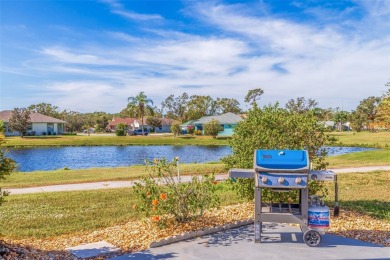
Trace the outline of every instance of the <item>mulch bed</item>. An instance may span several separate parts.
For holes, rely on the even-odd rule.
[[[254,207],[253,203],[242,203],[244,204],[231,205],[208,211],[202,217],[197,220],[177,225],[172,224],[164,229],[159,229],[152,219],[144,219],[102,229],[91,232],[84,232],[42,239],[30,238],[15,240],[3,237],[0,241],[0,260],[7,259],[77,259],[64,250],[65,248],[87,243],[92,243],[104,240],[122,249],[122,253],[137,252],[148,248],[151,243],[167,237],[178,235],[188,232],[222,225],[240,220],[245,220],[253,218]],[[329,233],[390,247],[390,243],[385,241],[390,237],[390,221],[386,221],[375,219],[369,216],[351,211],[341,210],[339,218],[331,218],[332,226]],[[104,257],[97,257],[96,259],[104,259]]]

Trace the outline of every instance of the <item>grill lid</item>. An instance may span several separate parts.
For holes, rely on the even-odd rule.
[[[309,169],[309,161],[308,152],[305,150],[256,150],[254,158],[254,168],[256,172],[303,172],[308,173]]]

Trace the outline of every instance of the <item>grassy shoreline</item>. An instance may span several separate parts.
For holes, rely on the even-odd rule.
[[[22,188],[42,186],[51,185],[70,184],[107,181],[129,181],[139,179],[147,174],[146,170],[146,166],[129,166],[127,167],[103,168],[75,169],[76,170],[63,170],[65,169],[50,171],[18,172],[13,173],[4,180],[0,182],[0,187],[5,188]],[[225,165],[221,163],[209,163],[205,164],[180,164],[180,171],[181,175],[188,175],[217,174],[227,172],[225,169]]]
[[[175,137],[171,134],[152,134],[148,136],[129,136],[119,137],[114,135],[100,134],[91,134],[90,136],[86,135],[77,135],[73,136],[69,135],[59,136],[55,136],[15,137],[6,137],[7,143],[2,146],[5,147],[23,147],[78,146],[119,146],[142,145],[207,145],[216,146],[229,145],[229,138],[225,137],[213,138],[209,136],[198,136],[184,135]],[[385,148],[390,148],[390,132],[351,132],[329,132],[330,136],[338,138],[337,146],[355,146],[362,147]]]
[[[175,137],[171,134],[161,135],[137,136],[126,136],[120,137],[113,135],[94,134],[92,135],[60,136],[50,137],[46,136],[40,137],[7,137],[6,140],[7,143],[2,146],[6,147],[10,147],[14,148],[19,147],[49,147],[72,146],[120,146],[143,145],[147,146],[150,145],[189,145],[222,146],[228,145],[228,138],[213,138],[209,136],[183,136]]]

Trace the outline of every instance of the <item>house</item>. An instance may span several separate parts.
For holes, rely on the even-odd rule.
[[[115,132],[118,124],[123,124],[127,125],[127,130],[134,130],[139,128],[141,124],[137,120],[136,118],[116,118],[114,117],[109,123],[107,127],[107,129],[111,131],[111,132]]]
[[[66,121],[61,120],[59,119],[44,115],[39,113],[31,112],[30,115],[30,119],[31,123],[28,128],[28,135],[33,135],[60,134],[65,132],[65,127]],[[4,135],[9,136],[16,136],[21,134],[16,131],[11,131],[8,126],[9,121],[12,115],[12,110],[5,110],[0,112],[0,120],[4,121],[5,131]]]
[[[132,130],[141,129],[141,121],[140,119],[132,118],[113,118],[109,123],[107,127],[111,132],[115,131],[118,124],[120,123],[124,124],[128,126],[128,130]],[[153,129],[153,127],[149,125],[146,124],[146,118],[144,118],[144,129],[150,131],[154,130],[154,132],[159,133],[169,133],[171,130],[171,126],[174,121],[174,120],[166,118],[161,118],[161,127],[157,127]]]
[[[161,127],[156,127],[155,130],[156,133],[170,133],[171,131],[171,126],[175,121],[175,120],[167,118],[161,118]]]
[[[233,133],[234,129],[236,126],[242,119],[240,116],[230,112],[224,114],[215,116],[206,116],[201,118],[197,120],[190,121],[182,124],[179,126],[183,129],[187,127],[189,126],[187,125],[193,125],[195,126],[195,130],[201,130],[203,134],[204,132],[204,124],[208,123],[213,119],[218,120],[223,128],[223,130],[219,132],[218,136],[231,136]]]

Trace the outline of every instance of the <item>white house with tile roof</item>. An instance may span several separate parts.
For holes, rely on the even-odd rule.
[[[33,135],[56,134],[60,134],[65,132],[65,127],[66,121],[55,118],[38,113],[30,112],[30,119],[31,123],[28,129],[28,133]],[[5,130],[4,134],[7,136],[17,136],[21,134],[16,131],[11,131],[8,126],[9,121],[12,115],[12,110],[5,110],[0,112],[0,120],[4,122]]]

